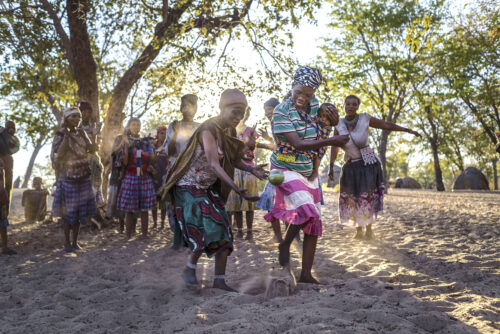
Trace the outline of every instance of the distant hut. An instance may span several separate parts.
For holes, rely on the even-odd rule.
[[[321,183],[327,183],[327,187],[332,188],[336,185],[339,184],[341,169],[338,165],[334,165],[334,181],[331,181],[328,176],[329,170],[329,166],[327,165],[320,174],[321,179]]]
[[[414,179],[410,177],[407,176],[403,178],[398,178],[396,179],[395,188],[408,189],[422,189],[422,187],[419,183],[419,182]]]
[[[460,174],[455,181],[453,186],[453,190],[464,190],[468,189],[473,190],[489,190],[489,184],[487,179],[485,175],[478,169],[474,167],[467,167],[465,171]]]

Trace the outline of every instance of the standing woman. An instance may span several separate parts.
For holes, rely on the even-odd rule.
[[[148,165],[151,161],[153,157],[153,151],[151,143],[148,138],[141,138],[139,134],[141,127],[140,119],[132,117],[128,122],[126,130],[126,135],[123,136],[124,153],[123,158],[123,164],[125,167],[125,175],[122,181],[117,203],[117,209],[125,212],[125,219],[127,239],[135,232],[138,214],[141,218],[141,226],[142,236],[146,238],[148,231],[148,216],[149,212],[156,204],[156,197],[153,182],[151,177],[148,173]]]
[[[53,216],[62,218],[65,237],[65,245],[64,249],[67,253],[81,248],[78,243],[78,236],[81,222],[96,215],[96,200],[91,181],[91,173],[88,154],[92,149],[91,141],[84,130],[80,128],[81,116],[80,110],[76,107],[70,107],[64,111],[63,116],[64,117],[62,127],[56,131],[52,146],[51,157],[53,167],[56,173],[56,191],[53,206]],[[70,232],[73,232],[72,242],[70,244]]]
[[[258,200],[258,196],[252,196],[233,182],[234,168],[246,170],[261,179],[266,177],[266,172],[260,167],[249,166],[242,161],[245,144],[235,137],[236,133],[235,128],[243,117],[247,106],[247,101],[245,95],[237,89],[227,89],[222,93],[219,105],[220,109],[220,115],[205,121],[195,132],[185,148],[167,173],[167,180],[161,191],[163,199],[168,199],[175,209],[175,215],[182,232],[185,243],[189,246],[192,253],[189,258],[185,269],[182,275],[187,285],[197,285],[196,272],[196,263],[204,251],[208,257],[215,256],[215,271],[213,287],[234,292],[225,282],[225,274],[227,258],[233,249],[233,238],[228,215],[225,208],[225,203],[231,189],[246,200],[254,201]]]
[[[394,123],[378,119],[366,113],[358,114],[360,99],[354,95],[348,95],[345,100],[345,109],[346,115],[335,128],[335,135],[349,135],[349,141],[343,146],[345,162],[341,172],[340,181],[339,210],[340,222],[344,224],[351,222],[356,228],[356,239],[363,239],[363,227],[366,227],[365,239],[373,239],[372,225],[378,214],[383,213],[383,198],[385,189],[382,169],[378,158],[369,146],[369,127],[386,130],[407,132],[420,137],[418,132],[400,126]],[[332,147],[329,175],[333,179],[333,165],[338,154],[339,147]]]
[[[182,120],[174,120],[169,126],[167,130],[165,144],[164,142],[165,151],[170,159],[169,166],[171,166],[184,149],[195,131],[200,125],[200,123],[193,121],[197,111],[198,96],[192,94],[187,94],[182,96],[180,110],[182,114]],[[174,232],[173,245],[173,249],[179,249],[183,243],[183,239],[181,231],[173,215],[173,209],[171,208],[169,203],[166,203],[167,212],[170,225]]]
[[[156,138],[155,138],[153,143],[153,147],[155,155],[154,162],[154,168],[153,168],[155,172],[153,176],[154,187],[156,193],[162,185],[167,171],[168,163],[168,156],[165,151],[164,147],[164,143],[166,138],[166,133],[167,129],[166,126],[161,126],[157,128]],[[163,230],[166,216],[166,202],[161,200],[157,194],[157,201],[158,205],[152,209],[153,226],[153,230],[157,228],[157,223],[158,209],[160,209],[161,219],[161,224],[160,229]]]
[[[290,245],[301,229],[304,233],[302,264],[302,269],[299,281],[306,283],[319,283],[311,274],[317,240],[322,234],[322,225],[320,209],[321,196],[317,180],[309,181],[308,177],[313,173],[313,162],[311,156],[307,151],[319,149],[324,146],[343,145],[347,140],[347,136],[317,140],[316,128],[310,125],[318,111],[318,102],[314,96],[316,90],[320,84],[322,79],[320,71],[315,68],[304,66],[296,70],[290,96],[274,109],[272,125],[273,133],[277,146],[271,157],[271,163],[272,169],[281,169],[284,174],[284,183],[275,187],[276,193],[275,204],[271,212],[266,215],[265,219],[270,222],[279,219],[290,224],[288,228],[284,239],[279,246],[279,261],[282,266],[288,266]],[[331,105],[320,106],[326,110],[332,124],[338,124],[338,117],[337,110]]]

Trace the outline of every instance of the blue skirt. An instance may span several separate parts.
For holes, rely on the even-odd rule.
[[[69,181],[59,180],[56,184],[56,191],[53,206],[53,216],[62,218],[66,222],[72,225],[87,218],[92,217],[96,215],[96,197],[90,180],[76,181]]]
[[[268,181],[265,187],[265,188],[256,204],[256,207],[262,210],[271,211],[272,211],[273,207],[274,207],[275,195],[275,187],[269,182]]]

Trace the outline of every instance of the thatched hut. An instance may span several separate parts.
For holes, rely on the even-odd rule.
[[[489,184],[487,179],[485,175],[478,169],[474,167],[467,167],[465,171],[460,174],[455,181],[453,186],[453,190],[464,190],[468,189],[473,190],[489,190]]]

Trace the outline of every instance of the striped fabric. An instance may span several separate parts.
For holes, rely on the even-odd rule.
[[[142,175],[138,176],[127,172],[122,182],[117,202],[117,209],[126,212],[131,212],[148,211],[156,206],[156,195],[151,177],[148,175]]]
[[[296,225],[303,225],[303,233],[314,236],[322,236],[321,206],[321,194],[317,180],[310,182],[307,178],[295,171],[287,170],[283,170],[285,179],[281,185],[275,186],[276,194],[273,210],[264,216],[265,219],[270,222],[277,219],[282,220],[285,222]]]
[[[53,215],[56,217],[60,217],[66,222],[72,225],[72,224],[83,221],[86,218],[92,217],[96,215],[96,205],[95,194],[90,180],[78,181],[80,182],[60,180],[56,184],[56,191],[53,206]]]
[[[309,114],[298,111],[294,105],[291,97],[276,107],[273,114],[272,128],[274,139],[277,145],[270,158],[272,167],[280,169],[286,169],[293,170],[305,176],[311,175],[313,169],[313,165],[311,155],[306,152],[298,151],[286,141],[283,133],[296,132],[301,139],[306,140],[317,140],[317,129],[308,121],[312,117],[316,116],[318,111],[319,105],[318,101],[314,96],[311,101]],[[289,160],[285,161],[282,158],[284,155],[295,158],[295,162]]]

